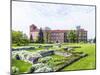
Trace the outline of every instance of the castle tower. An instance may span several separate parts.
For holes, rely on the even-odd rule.
[[[37,25],[36,27],[33,23],[30,27],[30,32],[32,32],[36,30],[37,30]]]
[[[33,23],[31,26],[30,24],[30,41],[32,42],[36,42],[38,35],[38,30],[37,25],[36,27]]]

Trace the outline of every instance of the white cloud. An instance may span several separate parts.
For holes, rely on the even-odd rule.
[[[29,37],[29,26],[32,24],[34,24],[40,28],[41,27],[45,27],[47,26],[51,28],[52,29],[75,29],[76,26],[79,25],[83,28],[87,30],[88,32],[88,38],[94,38],[95,36],[95,7],[91,6],[84,6],[68,5],[52,4],[39,3],[23,2],[14,2],[13,0],[12,7],[13,7],[12,10],[12,29],[16,30],[20,30],[27,34]]]

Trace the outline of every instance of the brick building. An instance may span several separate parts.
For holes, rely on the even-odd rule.
[[[64,35],[65,31],[63,30],[52,30],[50,31],[51,35],[50,37],[51,37],[50,41],[53,42],[64,42]]]
[[[80,29],[72,30],[48,30],[49,34],[48,32],[49,35],[50,36],[46,35],[45,29],[44,31],[43,29],[44,37],[46,40],[46,36],[48,36],[48,42],[54,42],[52,43],[59,42],[61,43],[66,42],[70,42],[70,39],[68,37],[68,33],[71,31],[75,32],[77,36],[77,37],[76,41],[79,42],[84,41],[82,42],[87,42],[87,31],[83,29],[79,28]],[[34,42],[36,41],[38,37],[39,30],[33,23],[30,27],[30,38],[31,36]]]
[[[30,26],[30,40],[36,41],[38,36],[39,29],[33,24]]]

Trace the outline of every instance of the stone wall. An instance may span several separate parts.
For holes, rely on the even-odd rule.
[[[36,48],[34,47],[25,47],[27,48],[24,47],[22,48],[12,48],[12,51],[24,50],[34,50]]]

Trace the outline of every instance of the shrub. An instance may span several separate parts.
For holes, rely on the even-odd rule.
[[[43,67],[45,65],[42,63],[36,63],[38,64],[34,64],[30,67],[32,68],[29,68],[28,73],[34,73],[34,71],[38,69]]]
[[[39,45],[38,48],[42,48],[42,45]]]
[[[49,56],[47,57],[41,58],[40,57],[39,62],[45,63],[53,58]]]
[[[34,59],[36,59],[42,56],[38,53],[34,54],[30,52],[26,51],[13,51],[12,54],[12,58],[15,59],[20,60],[24,60],[26,62],[33,63]],[[30,62],[31,57],[32,59]]]
[[[31,66],[35,68],[35,70],[36,70],[43,67],[44,66],[46,65],[42,63],[38,63]]]
[[[51,68],[47,66],[43,66],[45,67],[40,68],[33,72],[52,72],[53,71],[52,68]]]
[[[16,66],[12,66],[12,75],[19,75],[19,70]]]
[[[16,55],[16,60],[20,60],[21,59],[19,55]]]
[[[29,69],[28,73],[41,72],[50,72],[54,70],[47,65],[42,63],[36,63],[38,64],[33,64],[31,68]]]
[[[35,69],[34,67],[30,67],[27,73],[34,73]]]

